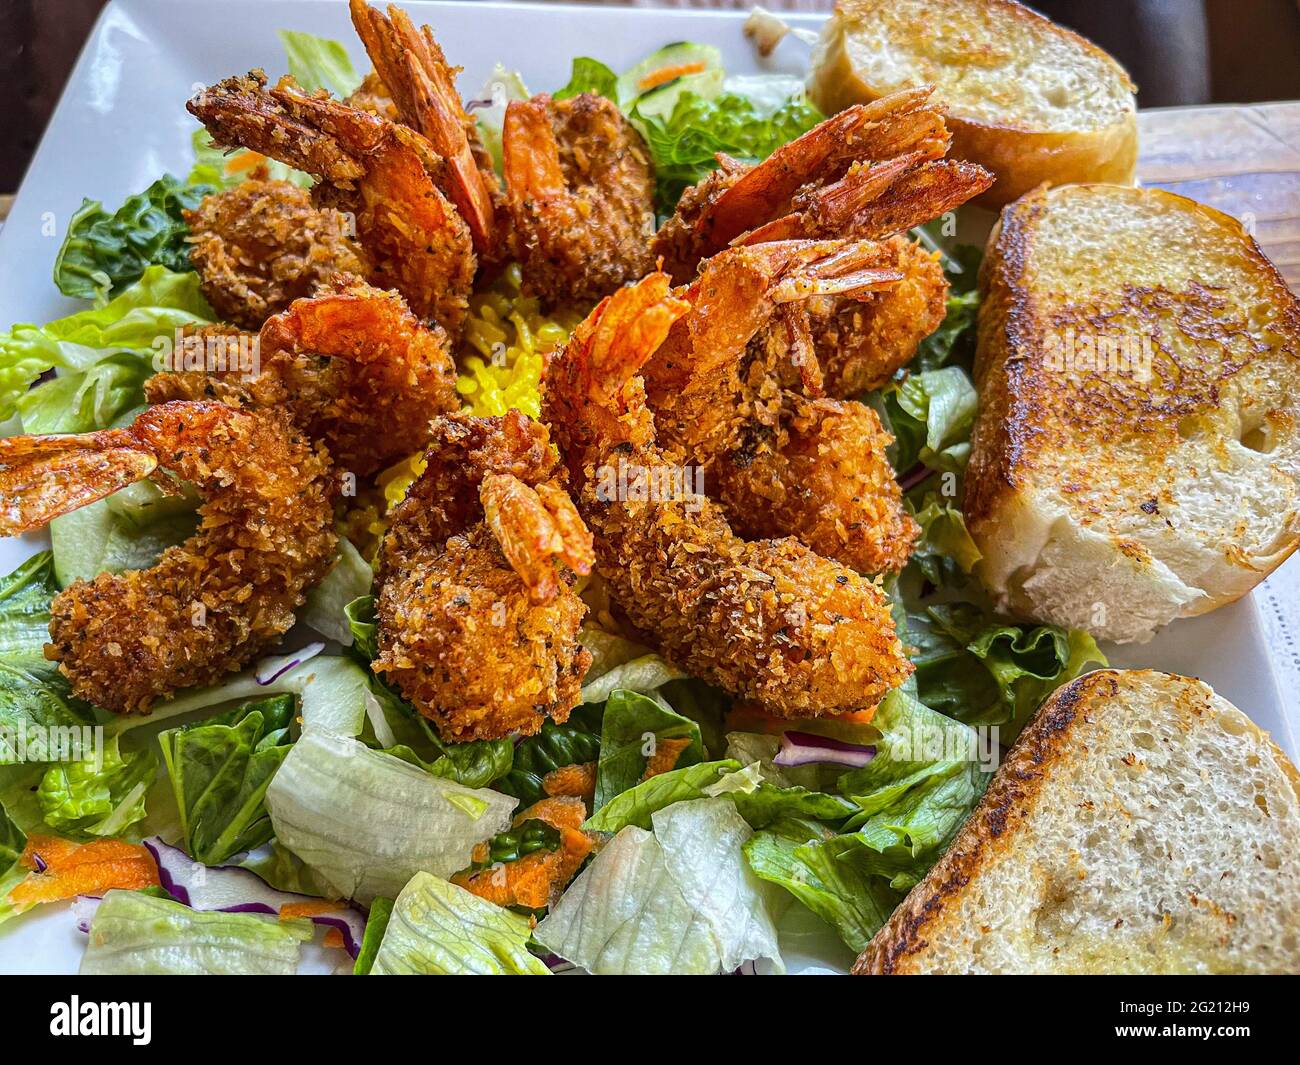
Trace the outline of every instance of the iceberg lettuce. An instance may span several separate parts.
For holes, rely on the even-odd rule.
[[[712,798],[679,803],[652,814],[653,833],[630,825],[622,829],[583,871],[534,931],[534,938],[552,952],[590,972],[600,974],[707,974],[733,970],[745,962],[763,959],[782,969],[775,930],[761,886],[744,861],[742,848],[752,833],[728,798]]]
[[[111,890],[94,913],[87,947],[80,968],[80,975],[292,975],[296,971],[301,945],[312,937],[311,925],[304,921],[286,921],[245,914],[193,910],[177,902],[134,891]]]
[[[266,801],[277,840],[323,876],[340,896],[366,903],[377,896],[395,897],[411,877],[422,870],[445,878],[469,864],[473,846],[508,827],[517,800],[494,791],[468,788],[429,773],[391,755],[369,749],[356,740],[309,727],[295,745],[267,789]]]
[[[527,950],[531,927],[528,918],[496,905],[425,871],[412,876],[394,903],[370,971],[372,975],[550,975],[547,966]]]

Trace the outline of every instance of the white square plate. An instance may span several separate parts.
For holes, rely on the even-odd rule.
[[[340,0],[113,0],[103,13],[76,66],[0,236],[0,329],[14,322],[44,322],[86,306],[59,295],[51,279],[53,260],[71,215],[86,196],[114,206],[167,171],[183,177],[192,164],[191,135],[196,126],[183,104],[197,87],[260,65],[274,78],[286,69],[277,29],[301,30],[343,41],[359,71],[370,68]],[[459,87],[468,95],[485,82],[496,62],[520,71],[532,92],[549,90],[567,83],[571,57],[588,54],[622,70],[664,44],[688,39],[718,46],[729,73],[804,73],[808,49],[791,39],[763,61],[742,33],[743,13],[478,3],[405,2],[414,20],[431,25],[450,59],[464,68]],[[1249,598],[1206,616],[1176,623],[1146,645],[1107,650],[1113,665],[1154,668],[1201,677],[1270,732],[1293,759],[1297,757],[1296,732],[1280,699],[1255,603]],[[84,943],[62,906],[45,906],[0,928],[0,972],[75,972]],[[7,573],[48,542],[42,537],[0,540],[0,573]],[[790,21],[814,26],[821,20],[801,15]]]

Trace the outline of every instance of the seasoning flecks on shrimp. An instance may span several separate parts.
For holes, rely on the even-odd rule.
[[[323,287],[314,298],[298,300],[263,324],[259,336],[259,372],[248,376],[200,371],[163,371],[145,383],[149,402],[213,398],[243,407],[284,407],[307,436],[325,443],[338,469],[364,477],[424,447],[430,438],[430,420],[437,414],[458,409],[461,403],[455,391],[455,368],[447,336],[439,326],[423,326],[397,293],[384,291],[342,275]]]
[[[464,220],[435,183],[447,166],[424,137],[413,130],[331,99],[326,93],[304,94],[288,77],[269,90],[261,70],[228,79],[198,93],[187,105],[219,145],[249,148],[314,175],[319,180],[312,193],[317,203],[353,213],[358,239],[371,265],[368,280],[380,287],[398,289],[421,318],[435,320],[454,337],[459,337],[476,268],[471,235]]]
[[[648,150],[640,136],[610,100],[584,93],[559,102],[544,94],[508,104],[502,133],[507,204],[512,218],[514,251],[520,262],[525,288],[550,305],[596,301],[628,281],[644,276],[654,263],[647,245],[654,227],[653,197],[654,173]]]
[[[900,489],[885,452],[892,440],[874,411],[859,402],[809,398],[820,390],[819,371],[811,349],[804,304],[823,298],[867,299],[903,278],[887,248],[870,241],[784,241],[730,249],[706,261],[695,283],[682,291],[690,307],[645,367],[644,378],[661,443],[704,467],[711,497],[720,503],[734,530],[746,537],[794,536],[819,554],[871,574],[903,567],[919,530],[904,509]]]
[[[586,608],[573,589],[573,575],[591,572],[592,541],[563,485],[562,474],[544,427],[515,410],[502,417],[447,416],[436,421],[426,468],[395,512],[381,552],[377,599],[379,654],[373,665],[450,741],[497,738],[513,733],[534,735],[548,717],[562,723],[580,700],[581,683],[592,658],[577,639]]]
[[[402,121],[425,137],[447,165],[442,189],[468,224],[480,262],[496,263],[502,255],[500,216],[504,206],[501,187],[489,156],[481,143],[475,121],[467,114],[454,82],[458,69],[450,66],[427,24],[418,31],[404,11],[390,4],[387,17],[361,0],[350,0],[351,19],[375,68],[376,77],[390,96]],[[370,93],[375,94],[378,87],[371,85]]]
[[[350,223],[342,211],[314,206],[309,193],[290,182],[253,176],[233,187],[205,198],[197,209],[184,213],[191,230],[190,260],[198,273],[203,293],[222,319],[255,331],[267,317],[287,307],[295,299],[311,295],[319,283],[341,272],[367,276],[370,267],[359,244],[350,234]]]
[[[869,707],[906,679],[912,668],[895,633],[887,599],[876,584],[848,568],[820,556],[792,538],[746,542],[735,535],[716,503],[696,497],[660,498],[649,492],[608,493],[601,470],[620,462],[630,471],[673,468],[679,457],[659,446],[639,370],[691,306],[670,294],[667,274],[655,273],[605,299],[577,329],[547,377],[544,412],[578,485],[579,508],[595,537],[596,566],[627,618],[656,642],[664,656],[688,672],[786,717],[834,714]]]
[[[147,408],[129,427],[75,435],[14,437],[0,442],[0,534],[9,535],[34,528],[159,471],[194,484],[202,499],[197,533],[183,543],[167,549],[154,567],[75,582],[54,598],[46,656],[58,663],[77,697],[116,713],[145,711],[155,699],[192,685],[215,682],[268,650],[291,626],[307,592],[328,570],[338,541],[333,530],[329,460],[294,428],[285,414],[271,411],[244,412],[219,403],[179,402]]]

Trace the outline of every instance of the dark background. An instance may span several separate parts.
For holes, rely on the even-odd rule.
[[[1202,103],[1300,99],[1300,7],[1295,0],[1039,0],[1034,6],[1107,48],[1126,66],[1139,86],[1139,105],[1147,107]],[[0,194],[15,192],[71,67],[105,0],[0,0],[0,177]],[[752,0],[634,0],[641,6],[749,8]],[[763,0],[769,10],[830,11],[834,0]]]

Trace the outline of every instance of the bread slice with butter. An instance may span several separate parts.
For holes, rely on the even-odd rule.
[[[1100,639],[1141,642],[1174,618],[1201,614],[1241,597],[1288,557],[1300,542],[1300,304],[1241,224],[1211,208],[1162,190],[1102,185],[1074,185],[1036,191],[1005,209],[988,245],[983,267],[975,378],[980,398],[965,486],[964,511],[972,537],[983,554],[976,571],[1003,613],[1087,630]]]
[[[857,960],[856,973],[1294,973],[1300,971],[1300,773],[1247,716],[1200,681],[1159,672],[1103,670],[1084,675],[1054,692],[1019,738],[947,852],[903,902]]]
[[[839,0],[814,51],[808,90],[814,102],[829,114],[904,88],[934,84],[953,138],[952,157],[977,162],[997,175],[995,185],[974,202],[996,207],[1011,201],[1040,184],[1097,181],[1132,183],[1137,159],[1137,132],[1134,87],[1119,62],[1087,40],[1012,0]]]

